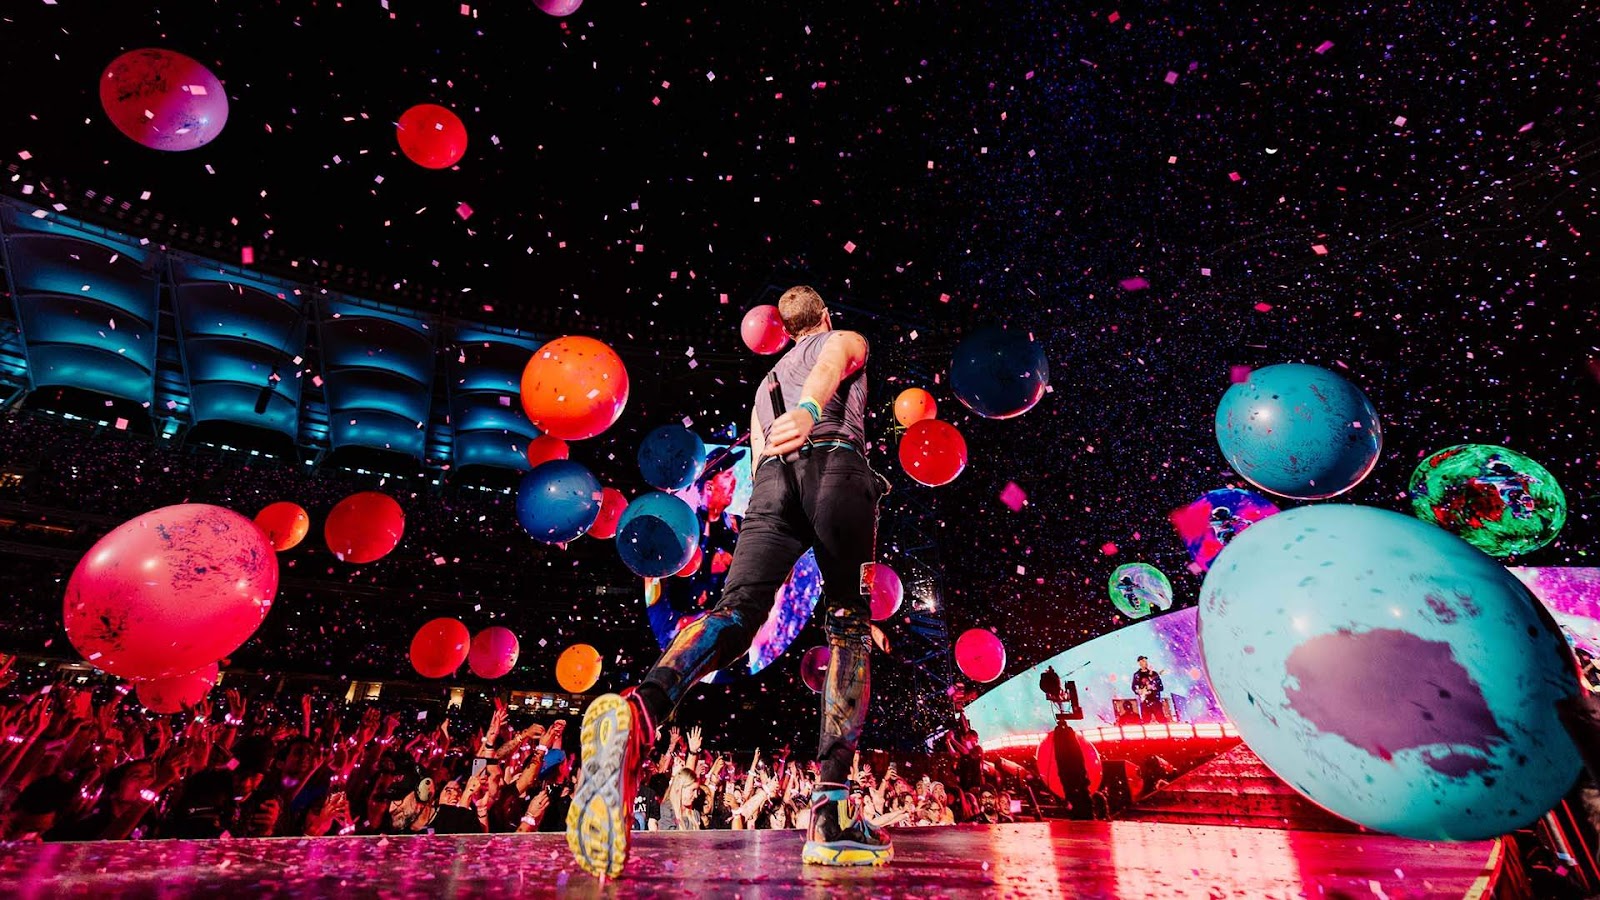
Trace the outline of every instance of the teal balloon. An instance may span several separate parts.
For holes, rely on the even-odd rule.
[[[602,487],[596,477],[581,463],[568,460],[552,460],[541,464],[522,476],[516,497],[516,513],[519,523],[530,536],[544,543],[566,543],[584,534],[594,523],[600,511]]]
[[[703,440],[695,433],[680,425],[665,425],[652,430],[641,443],[637,455],[639,467],[646,483],[661,490],[681,490],[693,484],[705,464],[707,451]]]
[[[620,556],[629,569],[643,577],[663,578],[674,574],[688,564],[699,537],[699,519],[688,503],[676,496],[661,492],[650,492],[633,499],[620,517],[615,541]]]
[[[979,328],[961,340],[953,354],[950,369],[950,386],[957,399],[971,411],[986,418],[1003,419],[1021,415],[1039,402],[1048,387],[1049,368],[1043,344],[1026,331],[990,325]]]
[[[1119,566],[1113,571],[1108,583],[1108,591],[1114,606],[1125,615],[1131,618],[1141,618],[1147,615],[1154,609],[1166,610],[1172,607],[1172,587],[1167,575],[1148,563],[1132,563]]]
[[[1445,528],[1487,553],[1499,557],[1530,553],[1555,540],[1567,520],[1568,510],[1565,494],[1553,475],[1538,462],[1509,448],[1482,444],[1461,444],[1438,451],[1419,463],[1411,478],[1410,491],[1413,512],[1420,518]]]
[[[1360,483],[1376,466],[1382,446],[1381,424],[1374,406],[1361,390],[1344,378],[1320,367],[1298,364],[1279,364],[1251,371],[1246,381],[1232,385],[1224,395],[1216,412],[1215,429],[1220,450],[1237,473],[1261,489],[1278,495],[1298,499],[1324,499],[1346,492]]]
[[[1581,764],[1577,750],[1558,719],[1556,704],[1579,690],[1575,667],[1559,628],[1528,588],[1496,561],[1449,532],[1397,512],[1336,504],[1296,508],[1261,520],[1234,538],[1213,563],[1202,587],[1198,613],[1200,647],[1209,683],[1245,742],[1273,771],[1310,800],[1367,828],[1418,839],[1473,840],[1492,838],[1529,825],[1558,803],[1578,779]]]

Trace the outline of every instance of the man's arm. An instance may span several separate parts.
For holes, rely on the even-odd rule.
[[[757,411],[753,408],[751,417],[750,440],[752,452],[752,463],[758,463],[763,454],[764,444],[764,439]]]
[[[842,380],[858,372],[865,364],[868,350],[866,340],[856,332],[840,331],[832,333],[803,386],[800,402],[813,401],[818,411],[825,408],[835,395]],[[795,451],[804,444],[817,420],[808,409],[797,408],[776,419],[767,437],[771,444],[764,449],[766,455],[781,455]]]

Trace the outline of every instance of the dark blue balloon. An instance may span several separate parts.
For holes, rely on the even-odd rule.
[[[523,476],[517,493],[516,512],[519,523],[534,539],[547,543],[566,543],[584,534],[595,522],[601,507],[602,487],[594,475],[582,464],[569,460],[553,460],[541,464]]]
[[[699,519],[688,503],[674,495],[661,492],[651,492],[634,499],[628,506],[619,520],[615,542],[623,562],[636,574],[646,577],[664,578],[674,574],[687,564],[699,539]]]
[[[979,328],[961,341],[953,354],[950,370],[950,386],[959,401],[971,411],[986,418],[1003,419],[1020,415],[1030,409],[1042,398],[1048,384],[1049,369],[1043,345],[1027,332],[992,325]]]
[[[679,490],[689,487],[699,474],[706,460],[706,448],[702,438],[681,425],[665,425],[652,430],[641,443],[638,452],[638,462],[645,482],[661,490]]]

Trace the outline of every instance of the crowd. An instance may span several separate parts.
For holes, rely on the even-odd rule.
[[[0,792],[0,841],[46,841],[542,831],[560,831],[579,771],[576,736],[561,717],[513,724],[513,712],[499,699],[474,714],[456,708],[449,714],[243,689],[225,684],[188,713],[156,716],[141,708],[125,684],[54,677],[25,688],[9,656],[0,665]],[[669,729],[642,763],[635,824],[642,830],[797,828],[806,825],[817,766],[784,748],[771,753],[718,752],[704,745],[701,728]],[[915,776],[890,762],[880,772],[859,756],[852,777],[854,798],[876,823],[899,827],[1013,820],[1026,797],[1031,818],[1039,814],[1022,779],[987,768],[965,782],[960,765]]]

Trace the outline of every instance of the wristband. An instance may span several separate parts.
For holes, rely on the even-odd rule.
[[[821,408],[819,403],[813,398],[808,396],[802,398],[796,408],[805,410],[810,414],[813,420],[813,424],[819,423],[821,416]]]

